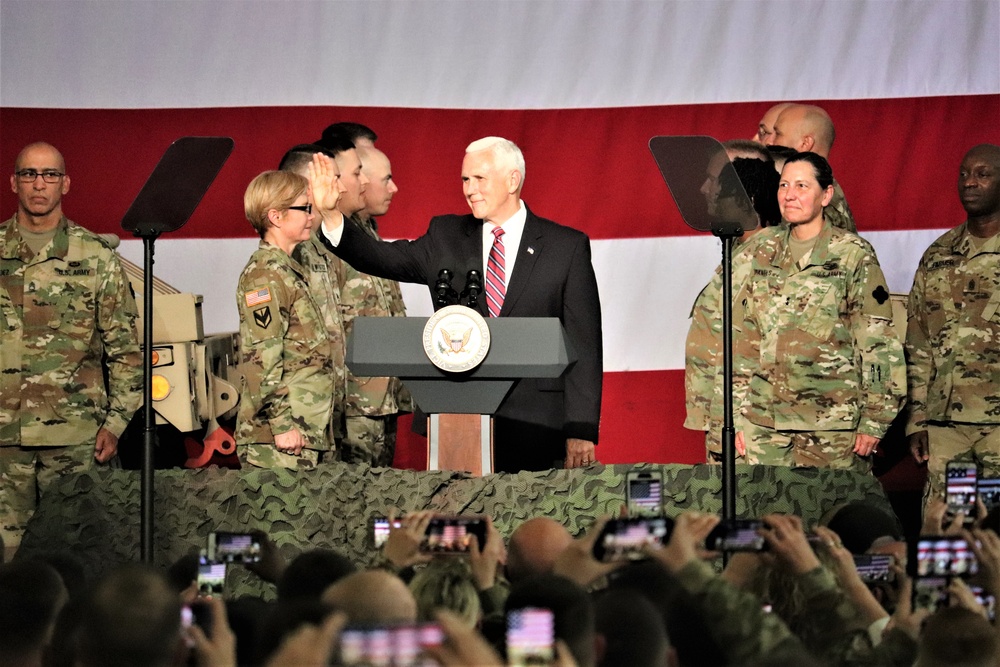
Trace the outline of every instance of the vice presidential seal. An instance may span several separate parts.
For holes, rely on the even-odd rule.
[[[490,347],[490,333],[486,320],[476,311],[465,306],[453,305],[441,309],[428,319],[423,332],[423,347],[428,358],[435,366],[447,372],[461,372],[474,369],[483,361]]]

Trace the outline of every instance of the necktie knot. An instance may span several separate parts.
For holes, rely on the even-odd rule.
[[[493,228],[492,232],[494,236],[496,241],[500,241],[500,238],[503,236],[505,232],[503,228],[498,226]]]

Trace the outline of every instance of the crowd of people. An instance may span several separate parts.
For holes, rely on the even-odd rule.
[[[900,537],[894,518],[863,502],[834,507],[818,525],[808,527],[795,515],[773,514],[762,517],[758,532],[764,550],[729,553],[726,565],[704,546],[721,518],[700,512],[680,513],[663,543],[644,545],[639,559],[598,560],[594,547],[610,517],[602,516],[580,536],[571,536],[563,525],[548,516],[528,519],[504,539],[487,516],[483,543],[475,536],[466,554],[435,555],[424,545],[434,513],[420,510],[390,521],[389,539],[362,564],[330,550],[307,550],[286,562],[277,546],[259,532],[260,560],[242,565],[270,584],[268,598],[199,593],[198,569],[206,554],[191,553],[164,571],[133,564],[123,565],[92,582],[72,555],[53,552],[0,565],[0,665],[101,666],[238,665],[473,665],[540,664],[590,666],[667,667],[703,665],[832,665],[992,667],[1000,663],[1000,636],[992,618],[1000,585],[1000,515],[996,510],[963,528],[963,516],[946,517],[944,502],[929,505],[923,531],[938,540],[963,541],[977,564],[974,575],[931,579],[906,566],[914,553]],[[552,620],[537,631],[536,661],[516,662],[511,619],[527,610]],[[888,567],[880,576],[862,578],[855,558],[884,556]]]

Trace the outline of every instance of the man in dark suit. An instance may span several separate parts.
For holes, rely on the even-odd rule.
[[[360,271],[400,281],[426,284],[433,291],[441,269],[450,269],[455,276],[453,287],[461,293],[470,269],[487,277],[485,294],[480,297],[477,310],[484,316],[525,317],[559,317],[579,359],[558,380],[521,379],[500,406],[494,423],[495,463],[496,471],[545,470],[564,460],[565,468],[589,465],[596,460],[603,369],[600,303],[587,235],[532,214],[519,198],[524,178],[524,161],[519,147],[504,138],[488,137],[469,144],[462,166],[463,191],[473,214],[434,217],[424,235],[413,241],[380,242],[366,235],[332,209],[326,211],[321,204],[327,180],[325,156],[317,156],[313,164],[314,200],[323,219],[323,238],[332,251]],[[499,275],[490,257],[498,244],[503,255]]]

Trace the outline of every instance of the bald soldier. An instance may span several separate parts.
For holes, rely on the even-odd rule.
[[[957,184],[960,200],[968,219],[936,240],[922,256],[910,294],[906,342],[909,416],[906,431],[915,460],[928,463],[928,486],[930,494],[937,495],[944,490],[944,472],[947,461],[958,458],[978,461],[985,477],[1000,477],[1000,145],[982,144],[970,149],[960,165]]]
[[[828,160],[835,137],[834,125],[828,113],[820,107],[814,105],[788,104],[778,114],[773,127],[773,131],[763,142],[768,146],[781,146],[800,152],[813,152]],[[856,225],[840,184],[835,181],[833,199],[826,208],[823,217],[833,225],[856,233]]]
[[[793,104],[789,102],[783,102],[774,105],[766,111],[759,122],[757,131],[751,138],[751,140],[764,145],[771,145],[769,139],[774,135],[774,126],[777,119],[781,112]]]
[[[134,298],[116,252],[100,237],[65,218],[60,203],[71,187],[63,156],[50,144],[36,143],[25,147],[17,157],[10,183],[19,203],[15,216],[0,225],[0,532],[8,549],[17,546],[41,493],[61,476],[110,461],[117,452],[118,439],[141,402],[142,366],[136,327],[137,310]]]

